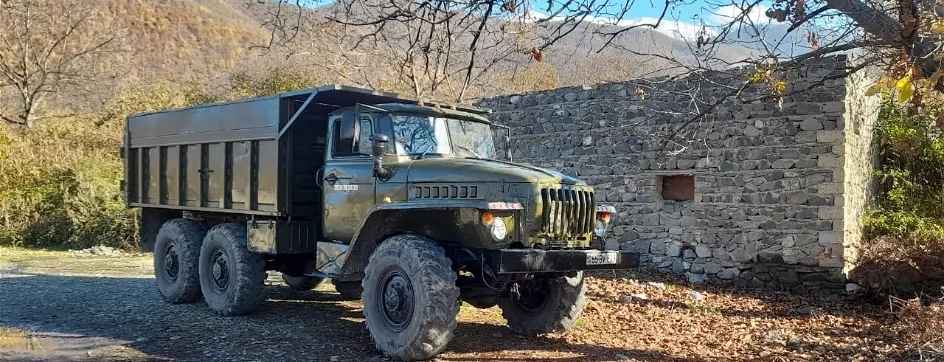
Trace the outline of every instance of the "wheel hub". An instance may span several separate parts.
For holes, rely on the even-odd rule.
[[[412,317],[414,306],[414,295],[411,282],[407,276],[398,268],[387,272],[382,285],[382,293],[380,293],[383,299],[382,303],[383,313],[386,320],[394,330],[399,331],[405,329]]]
[[[547,302],[549,295],[549,280],[528,280],[528,281],[517,282],[517,296],[515,296],[515,302],[526,311],[532,312],[536,312],[541,310]]]
[[[171,281],[176,281],[179,271],[179,257],[176,251],[177,249],[170,245],[164,255],[164,271]]]
[[[218,289],[223,290],[227,287],[229,279],[228,260],[225,254],[220,249],[214,252],[212,259],[212,267],[211,267],[213,282]]]

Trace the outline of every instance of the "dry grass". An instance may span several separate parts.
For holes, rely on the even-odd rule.
[[[855,267],[850,273],[850,279],[874,292],[892,295],[910,297],[927,293],[939,293],[940,286],[944,285],[944,249],[944,241],[919,243],[900,240],[890,237],[880,237],[863,244],[859,249],[859,256]]]
[[[31,351],[44,349],[45,347],[41,340],[28,330],[10,328],[0,327],[0,351]]]
[[[150,254],[142,253],[125,253],[114,256],[102,256],[78,257],[68,251],[62,251],[6,247],[0,246],[0,270],[13,270],[17,273],[32,274],[54,274],[108,276],[151,276],[153,272],[153,262]]]
[[[922,361],[937,361],[944,360],[944,303],[937,303],[929,305],[923,305],[919,299],[902,300],[893,298],[892,307],[897,310],[900,318],[897,328],[902,332],[903,339],[912,357]]]

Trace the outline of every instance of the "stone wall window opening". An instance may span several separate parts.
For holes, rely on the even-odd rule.
[[[663,201],[693,201],[695,196],[694,175],[681,174],[679,175],[663,175],[657,176],[657,189]]]

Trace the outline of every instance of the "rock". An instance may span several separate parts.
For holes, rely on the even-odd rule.
[[[671,243],[666,246],[666,251],[665,255],[668,256],[672,257],[676,257],[680,256],[681,252],[681,245],[675,242]]]
[[[168,339],[172,340],[178,340],[182,337],[178,336],[173,336]]]
[[[820,231],[818,239],[819,244],[825,246],[834,246],[840,244],[843,234],[842,232],[838,231]]]
[[[861,290],[861,286],[857,285],[859,284],[851,283],[847,283],[845,287],[846,291],[849,293],[854,293],[860,290]]]
[[[701,293],[697,291],[691,290],[693,291],[689,291],[688,296],[689,299],[696,302],[700,302],[705,300],[705,296]]]
[[[713,262],[709,262],[704,265],[704,270],[706,274],[712,275],[716,274],[722,270],[722,266],[720,264]]]
[[[690,272],[687,272],[686,275],[687,280],[691,283],[696,284],[702,284],[708,281],[708,277],[706,274],[702,274]]]
[[[696,252],[690,249],[686,249],[684,250],[683,251],[683,258],[686,259],[693,259],[697,258],[697,256]]]
[[[711,251],[709,247],[704,244],[700,244],[696,246],[695,251],[697,257],[702,258],[706,258],[711,256]]]
[[[628,360],[632,358],[628,356],[623,354],[617,354],[613,357],[618,360]]]
[[[791,204],[800,205],[805,204],[809,201],[809,196],[806,192],[802,191],[798,191],[787,194],[787,203]]]
[[[782,159],[774,161],[771,165],[771,168],[776,169],[788,169],[794,166],[794,160],[783,159]]]
[[[762,134],[762,131],[752,126],[746,126],[743,132],[745,136],[752,137],[756,137]]]
[[[340,361],[340,357],[338,356],[331,356],[330,359],[331,362],[338,362]]]
[[[585,146],[592,146],[593,144],[593,137],[588,135],[582,139],[582,145]]]
[[[818,114],[823,112],[823,105],[819,103],[807,102],[798,102],[796,105],[796,114],[799,115]],[[806,119],[809,120],[810,118]]]
[[[650,246],[649,253],[657,255],[665,255],[666,249],[666,242],[657,241],[655,242],[651,242]]]
[[[790,346],[794,346],[800,344],[802,341],[801,337],[794,335],[795,336],[791,336],[787,342],[787,345]]]
[[[814,131],[823,129],[823,125],[821,121],[817,119],[811,118],[803,120],[800,124],[800,129],[804,131]]]
[[[778,330],[769,330],[764,333],[764,342],[768,344],[784,344],[784,337],[782,333]]]
[[[727,268],[717,273],[717,277],[720,279],[729,280],[733,279],[739,275],[740,275],[740,269],[738,268]]]
[[[521,97],[517,95],[516,95],[509,98],[509,103],[512,104],[516,104],[520,101]]]
[[[668,288],[667,287],[664,283],[658,282],[648,282],[647,285],[655,289],[660,290],[665,290]]]

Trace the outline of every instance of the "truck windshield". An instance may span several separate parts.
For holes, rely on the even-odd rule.
[[[478,122],[446,118],[406,115],[394,115],[391,119],[395,142],[398,153],[413,155],[444,154],[454,153],[458,157],[496,158],[493,137],[490,127],[486,124]]]

